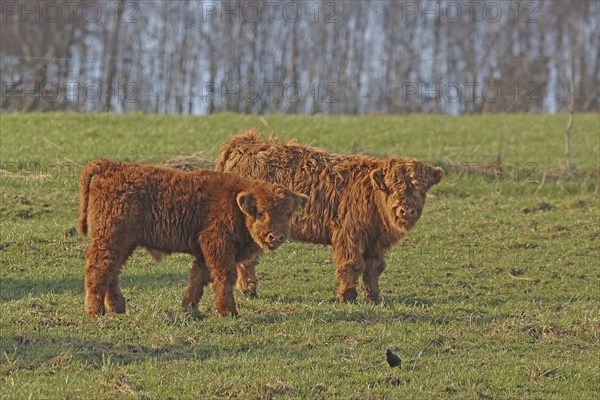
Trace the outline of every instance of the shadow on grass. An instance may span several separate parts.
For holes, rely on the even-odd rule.
[[[385,307],[394,307],[400,305],[419,308],[430,308],[434,303],[430,300],[422,297],[412,296],[386,296],[381,299],[380,304]],[[304,303],[308,300],[305,294],[278,293],[266,295],[259,294],[259,298],[269,300],[267,301],[287,304]],[[326,296],[319,302],[322,304],[342,304],[336,296]],[[355,302],[350,304],[368,304],[364,299],[361,291],[360,290]]]
[[[434,303],[430,300],[422,297],[412,296],[387,296],[383,298],[382,305],[386,307],[390,307],[392,308],[401,305],[407,307],[411,307],[425,309],[430,308]]]
[[[306,359],[309,355],[301,349],[294,350],[286,346],[278,346],[268,342],[261,344],[255,342],[235,344],[227,347],[202,343],[180,342],[151,346],[132,343],[86,340],[76,337],[56,337],[15,335],[13,336],[0,336],[0,345],[12,359],[19,362],[12,367],[19,369],[50,369],[61,368],[61,364],[67,365],[75,362],[96,370],[106,370],[112,366],[139,365],[153,360],[168,361],[204,361],[212,359],[228,359],[235,360],[242,354],[252,352],[260,353],[267,350],[270,355],[278,354],[283,358],[290,357],[290,353],[294,353],[295,359]]]
[[[79,276],[72,276],[50,279],[46,277],[33,278],[29,277],[24,278],[6,277],[2,277],[0,285],[0,298],[4,301],[12,301],[21,299],[30,296],[36,297],[51,293],[56,294],[74,293],[83,295],[83,273]],[[162,288],[171,286],[176,290],[184,290],[188,277],[186,272],[155,272],[151,271],[143,274],[127,274],[127,272],[121,275],[121,287],[125,290],[130,287],[134,286],[138,286],[142,288]]]
[[[60,356],[74,360],[98,370],[104,368],[109,364],[126,365],[145,362],[151,359],[158,359],[162,361],[175,360],[203,360],[212,358],[223,349],[206,347],[197,344],[189,345],[184,343],[155,346],[148,346],[132,343],[115,343],[107,341],[90,341],[72,337],[57,338],[45,337],[32,337],[22,335],[18,336],[0,337],[0,343],[7,349],[15,349],[15,355],[31,366],[41,367],[54,364]]]
[[[300,295],[286,295],[282,296],[274,295],[267,296],[260,296],[261,301],[266,301],[275,311],[282,305],[289,310],[285,311],[290,314],[289,306],[299,305],[298,311],[290,313],[294,318],[316,319],[321,323],[355,323],[361,325],[372,325],[397,322],[410,323],[427,323],[439,325],[444,325],[456,320],[456,316],[447,313],[433,312],[434,303],[428,299],[411,296],[397,297],[385,297],[378,305],[367,304],[360,296],[355,303],[342,303],[335,297],[324,298],[323,300],[309,299]],[[285,319],[276,314],[272,314],[261,319],[261,323],[274,323]]]

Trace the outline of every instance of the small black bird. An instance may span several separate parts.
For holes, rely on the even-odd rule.
[[[393,368],[396,367],[401,367],[401,358],[390,349],[386,349],[386,359],[389,366]]]

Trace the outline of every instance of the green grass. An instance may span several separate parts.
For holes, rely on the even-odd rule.
[[[594,399],[600,390],[600,327],[599,120],[597,115],[576,115],[572,132],[576,171],[569,177],[559,174],[564,163],[564,115],[415,116],[323,117],[216,115],[208,117],[133,115],[30,114],[0,116],[0,298],[0,399],[78,399],[82,398],[181,399],[229,398],[236,399],[304,398],[323,399]],[[248,301],[236,293],[241,318],[220,318],[213,310],[214,295],[209,289],[200,303],[201,319],[192,318],[179,309],[191,257],[175,254],[157,265],[145,252],[137,251],[125,266],[121,282],[128,301],[128,314],[90,318],[83,313],[83,255],[88,238],[64,235],[77,222],[77,178],[81,164],[99,157],[160,163],[175,155],[201,152],[212,161],[222,141],[243,128],[259,128],[336,152],[360,151],[378,156],[407,155],[446,165],[449,175],[433,192],[418,227],[388,253],[388,266],[381,280],[383,303],[376,305],[336,303],[331,249],[292,242],[263,258],[257,270],[260,278],[259,299]],[[491,178],[480,169],[501,153],[506,179]],[[402,369],[390,369],[385,362],[385,348],[393,348],[403,359]]]

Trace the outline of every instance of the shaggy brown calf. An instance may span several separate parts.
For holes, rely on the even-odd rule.
[[[216,170],[233,172],[249,178],[260,179],[282,184],[292,189],[310,195],[309,212],[292,220],[291,238],[300,241],[332,245],[339,286],[338,294],[341,301],[355,301],[357,294],[358,279],[362,275],[365,300],[376,302],[379,297],[379,277],[385,266],[384,256],[387,250],[401,239],[416,223],[420,217],[425,203],[426,193],[432,185],[439,183],[443,174],[442,169],[411,159],[389,158],[385,160],[359,155],[342,155],[329,153],[292,143],[283,143],[273,138],[261,141],[255,132],[250,131],[225,141],[216,162]],[[238,287],[248,296],[256,295],[255,260],[238,265]]]
[[[274,250],[286,240],[289,234],[291,215],[307,203],[308,197],[293,192],[281,185],[249,180],[230,174],[208,171],[183,172],[154,166],[100,160],[87,164],[80,175],[80,212],[79,225],[81,233],[86,235],[91,226],[91,240],[86,253],[85,284],[85,311],[91,315],[102,313],[105,309],[118,313],[125,313],[125,301],[119,286],[119,274],[125,261],[137,246],[145,247],[155,258],[175,252],[188,253],[195,257],[189,276],[189,284],[183,299],[183,307],[190,309],[198,304],[205,286],[212,281],[216,295],[216,309],[222,315],[237,314],[232,289],[236,281],[236,264],[251,260],[262,250]]]

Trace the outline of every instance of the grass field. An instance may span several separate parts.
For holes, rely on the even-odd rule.
[[[570,174],[563,172],[565,115],[413,116],[325,117],[215,115],[207,117],[128,115],[33,114],[0,116],[0,297],[0,398],[5,399],[280,399],[595,399],[600,391],[600,270],[599,171],[600,123],[598,115],[576,115],[572,132],[576,171]],[[83,265],[87,239],[68,231],[76,225],[78,205],[77,178],[82,164],[100,157],[160,164],[174,155],[199,153],[210,162],[224,139],[249,126],[337,152],[359,151],[377,156],[406,155],[443,165],[448,175],[434,189],[418,226],[387,255],[388,265],[381,279],[382,304],[341,304],[335,301],[336,282],[329,248],[291,242],[261,259],[259,299],[246,300],[236,292],[240,318],[221,318],[213,311],[214,295],[209,289],[200,303],[201,319],[189,317],[179,308],[191,257],[177,254],[157,264],[142,250],[133,254],[122,273],[122,286],[129,305],[125,315],[90,318],[83,313]],[[401,368],[390,369],[385,361],[385,349],[394,349],[404,361]],[[497,178],[497,162],[500,155],[503,176]]]

